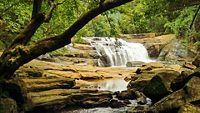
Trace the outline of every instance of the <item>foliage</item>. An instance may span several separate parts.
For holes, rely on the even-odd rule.
[[[116,36],[120,34],[126,33],[130,34],[131,33],[156,32],[161,32],[174,33],[178,36],[184,37],[195,37],[199,35],[196,32],[189,30],[189,27],[196,9],[196,6],[188,7],[183,8],[183,10],[170,11],[170,3],[177,4],[178,6],[179,0],[172,0],[168,1],[164,0],[156,0],[152,1],[146,0],[135,0],[130,3],[114,9],[108,11],[96,17],[77,33],[74,37],[76,43],[81,43],[81,36]],[[48,24],[44,24],[38,29],[36,33],[32,39],[32,43],[42,39],[47,37],[54,36],[66,30],[79,17],[90,9],[95,7],[95,6],[99,5],[97,1],[93,0],[65,0],[62,4],[57,7],[53,14],[53,18]],[[2,0],[0,3],[0,20],[6,21],[6,28],[0,30],[0,34],[4,34],[15,35],[26,25],[30,18],[32,9],[31,2],[30,0]],[[42,7],[43,11],[47,13],[49,6],[45,0],[45,3]],[[57,0],[57,2],[62,2],[62,0]]]

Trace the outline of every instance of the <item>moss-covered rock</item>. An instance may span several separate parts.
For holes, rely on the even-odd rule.
[[[147,84],[148,86],[148,84],[150,81],[155,75],[155,73],[144,73],[137,75],[137,79],[136,80],[134,79],[129,82],[128,87],[130,89],[134,89],[132,90],[143,92],[144,89]]]
[[[175,71],[171,71],[173,70],[165,72],[161,72],[157,74],[155,74],[157,75],[153,77],[148,84],[149,85],[146,85],[144,89],[144,93],[147,97],[151,98],[153,102],[155,102],[161,99],[172,92],[170,86],[172,81],[178,76],[179,76],[180,73]]]

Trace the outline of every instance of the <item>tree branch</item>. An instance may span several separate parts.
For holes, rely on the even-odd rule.
[[[48,23],[52,17],[53,12],[57,6],[62,4],[66,1],[63,1],[59,3],[54,3],[54,1],[52,0],[48,0],[49,6],[50,4],[50,9],[48,13],[46,14],[44,22]]]
[[[133,1],[131,0],[113,0],[115,1],[111,1],[103,3],[102,5],[95,8],[89,11],[75,22],[73,25],[62,34],[57,36],[48,38],[41,41],[34,45],[32,45],[27,48],[31,49],[28,51],[32,52],[27,54],[32,54],[27,56],[31,56],[33,58],[35,58],[42,54],[55,50],[64,46],[70,43],[71,43],[71,38],[83,27],[91,20],[98,15],[108,10],[113,8],[124,4]]]
[[[39,13],[40,13],[42,4],[42,0],[34,0],[33,3],[32,17],[33,20]]]

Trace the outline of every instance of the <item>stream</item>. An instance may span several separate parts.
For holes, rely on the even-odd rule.
[[[129,82],[130,81],[125,81],[124,78],[112,78],[114,79],[97,80],[91,80],[87,82],[90,82],[90,85],[87,85],[80,88],[85,89],[98,89],[100,91],[113,91],[111,92],[122,91],[127,90],[127,86]],[[107,107],[97,107],[95,108],[88,108],[90,109],[84,108],[68,108],[63,110],[59,112],[56,113],[125,113],[127,111],[128,107],[115,108]],[[136,100],[128,100],[132,103],[129,105],[127,106],[136,106],[138,105]],[[147,105],[149,105],[151,104],[151,100],[147,98]]]

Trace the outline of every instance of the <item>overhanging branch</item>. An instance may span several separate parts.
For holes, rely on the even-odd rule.
[[[35,58],[42,54],[55,50],[64,46],[70,43],[71,43],[71,38],[83,27],[91,20],[98,15],[104,12],[113,8],[124,4],[133,1],[131,0],[113,0],[104,3],[93,9],[89,11],[81,17],[68,29],[63,33],[60,35],[53,37],[48,38],[43,40],[39,42],[34,45],[29,46],[28,48],[30,49],[29,51],[31,52],[29,56],[31,56]]]

